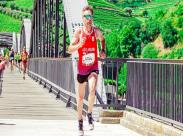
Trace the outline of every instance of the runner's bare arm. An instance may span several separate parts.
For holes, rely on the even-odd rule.
[[[100,56],[104,59],[106,57],[105,50],[105,39],[101,31],[97,28],[96,31],[97,39],[99,39],[101,43],[101,51]]]
[[[72,37],[71,43],[68,48],[68,52],[71,53],[77,50],[81,47],[80,41],[80,37],[79,39],[81,31],[79,28],[74,34],[73,39]]]

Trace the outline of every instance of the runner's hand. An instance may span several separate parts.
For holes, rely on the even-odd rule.
[[[86,37],[81,37],[80,39],[79,48],[83,47],[83,45],[84,45],[86,41]]]
[[[105,51],[101,51],[100,54],[101,59],[105,59],[106,57]]]

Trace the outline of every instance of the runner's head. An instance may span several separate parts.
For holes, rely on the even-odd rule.
[[[93,23],[93,8],[90,6],[85,6],[82,11],[82,17],[84,25],[92,25]]]
[[[23,46],[23,52],[27,51],[26,50],[25,46],[24,48]]]

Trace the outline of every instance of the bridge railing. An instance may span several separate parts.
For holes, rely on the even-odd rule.
[[[69,101],[73,108],[74,107],[75,109],[76,105],[76,101],[75,99],[76,97],[75,90],[73,73],[72,64],[70,59],[66,59],[42,58],[35,58],[29,60],[28,68],[29,70],[29,75],[34,79],[37,81],[39,81],[39,83],[44,85],[44,87],[48,87],[49,88],[49,92],[51,92],[57,95],[57,98],[61,99],[65,102],[67,103]]]
[[[141,60],[137,61],[133,60],[129,60],[127,63],[127,67],[128,71],[127,75],[127,108],[139,113],[144,114],[152,118],[167,122],[171,124],[171,125],[180,126],[183,128],[183,72],[183,60]]]
[[[50,58],[33,58],[29,60],[28,70],[29,68],[29,75],[34,79],[50,89],[50,92],[52,92],[57,95],[57,98],[61,98],[63,101],[67,103],[67,106],[72,106],[75,110],[76,108],[76,94],[75,90],[74,77],[72,65],[72,60],[67,58],[58,59]],[[121,101],[117,92],[119,83],[118,78],[119,73],[118,72],[121,67],[124,67],[125,60],[113,59],[107,59],[105,60],[101,60],[102,65],[103,69],[103,75],[105,79],[101,82],[103,84],[105,81],[105,89],[101,87],[102,91],[105,94],[99,95],[97,90],[96,92],[96,97],[97,97],[96,101],[95,106],[106,108],[124,108],[124,105],[122,105]],[[87,111],[87,107],[88,103],[87,101],[88,91],[88,84],[87,86],[85,95],[84,106],[84,110]],[[107,101],[103,100],[100,96],[102,96],[103,95],[107,95]],[[106,90],[106,92],[103,91]]]
[[[118,59],[106,58],[108,59],[101,60],[103,73],[103,81],[105,89],[101,88],[107,92],[102,91],[107,97],[107,102],[106,102],[96,92],[97,99],[96,100],[95,106],[106,108],[119,109],[124,109],[125,106],[129,109],[139,113],[144,114],[152,118],[161,120],[169,123],[173,125],[182,126],[183,120],[183,75],[183,60],[163,60],[123,59]],[[57,96],[57,98],[60,98],[64,101],[70,106],[76,108],[76,97],[73,74],[72,63],[71,59],[58,59],[38,58],[36,59],[30,59],[29,64],[29,73],[33,78],[37,80],[45,86],[49,87],[50,91],[54,92]],[[85,112],[87,109],[87,98],[85,97],[84,106]],[[125,104],[125,93],[126,94],[126,106]],[[87,96],[88,92],[88,88],[85,95]]]
[[[103,84],[104,82],[104,87],[103,87],[101,92],[104,92],[105,89],[105,93],[107,100],[105,103],[99,102],[101,103],[97,103],[97,101],[95,106],[97,106],[105,108],[120,109],[124,109],[125,107],[125,96],[126,92],[127,70],[127,59],[119,59],[108,58],[104,59],[99,59],[99,63],[100,61],[102,68],[103,80],[101,83]],[[98,101],[100,98],[99,96]],[[102,96],[101,94],[100,96]]]

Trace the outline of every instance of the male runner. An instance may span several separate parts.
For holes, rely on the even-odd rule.
[[[23,74],[23,78],[25,81],[25,75],[27,66],[27,62],[28,54],[26,51],[25,47],[24,46],[21,56],[22,64]]]
[[[105,42],[104,37],[100,30],[97,27],[93,26],[93,8],[89,6],[85,6],[82,11],[82,15],[83,27],[79,28],[75,33],[68,49],[70,53],[75,52],[73,51],[78,51],[79,58],[78,63],[78,72],[77,77],[78,85],[77,106],[78,117],[79,127],[79,135],[84,135],[83,126],[82,109],[83,111],[83,101],[85,93],[86,82],[89,82],[89,87],[88,106],[88,114],[87,112],[88,122],[91,130],[95,129],[94,128],[93,120],[92,115],[93,106],[95,97],[95,93],[97,82],[99,72],[98,67],[98,51],[97,40],[100,40],[102,47],[101,52],[100,54],[101,58],[105,58]]]

